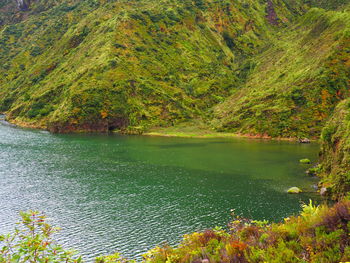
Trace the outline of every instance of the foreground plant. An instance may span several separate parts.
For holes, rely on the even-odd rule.
[[[179,246],[173,247],[166,245],[154,248],[144,255],[143,263],[212,263],[216,262],[229,263],[233,262],[242,263],[250,262],[254,263],[267,262],[271,263],[294,262],[304,263],[308,262],[321,263],[350,262],[350,200],[342,200],[330,208],[326,205],[317,206],[312,203],[302,205],[302,210],[299,216],[295,216],[285,219],[285,222],[270,224],[266,221],[255,221],[235,216],[233,221],[229,225],[229,231],[218,228],[185,235],[183,240]],[[82,261],[81,257],[77,258],[73,251],[66,251],[52,240],[52,234],[58,231],[46,223],[46,217],[38,212],[31,211],[27,213],[21,212],[22,220],[20,224],[20,228],[16,228],[13,234],[0,236],[0,242],[4,244],[0,251],[0,263],[25,262],[57,262],[78,263]],[[121,257],[119,253],[107,256],[101,256],[95,259],[95,263],[136,263]]]
[[[330,209],[327,205],[316,206],[311,202],[302,206],[302,211],[299,216],[286,218],[284,223],[269,224],[265,221],[253,221],[238,217],[230,224],[230,231],[225,231],[221,229],[207,230],[203,232],[186,235],[178,247],[163,246],[154,248],[144,255],[145,262],[170,262],[174,263],[191,262],[205,263],[214,262],[257,262],[279,263],[284,262],[322,262],[326,263],[350,261],[350,201],[345,200],[338,203]]]
[[[122,257],[119,253],[116,253],[111,255],[105,256],[100,256],[95,259],[95,263],[136,263],[136,261],[132,260],[128,260]]]
[[[36,211],[20,212],[20,214],[22,219],[18,224],[13,233],[5,235],[0,235],[0,244],[3,246],[0,249],[0,263],[41,262],[55,262],[78,263],[82,261],[81,257],[74,258],[75,252],[71,250],[65,250],[52,239],[52,235],[60,229],[50,226],[46,221],[46,216]]]

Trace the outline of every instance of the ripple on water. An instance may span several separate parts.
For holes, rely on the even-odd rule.
[[[304,175],[303,168],[299,165],[298,160],[305,157],[316,159],[318,149],[317,145],[302,146],[298,144],[273,142],[266,142],[232,139],[217,139],[213,140],[168,138],[157,138],[86,135],[53,135],[43,132],[26,130],[0,125],[0,233],[9,232],[18,220],[18,211],[31,209],[43,211],[48,215],[51,223],[62,228],[57,238],[65,247],[79,249],[88,261],[100,254],[112,253],[119,251],[130,257],[138,257],[151,248],[164,242],[174,244],[180,240],[182,235],[189,232],[202,230],[219,225],[224,227],[230,218],[230,209],[234,208],[236,213],[259,219],[280,219],[299,210],[300,200],[306,201],[311,195],[305,194],[297,196],[286,195],[283,190],[292,185],[309,186],[312,180]]]

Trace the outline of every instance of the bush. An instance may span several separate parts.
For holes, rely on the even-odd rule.
[[[30,55],[34,57],[41,55],[43,51],[42,50],[40,47],[36,46],[31,50]]]
[[[43,117],[48,115],[48,114],[54,110],[53,106],[49,104],[45,104],[44,102],[36,102],[38,103],[34,103],[31,108],[27,113],[27,117],[31,118],[35,118],[35,117],[39,116]]]
[[[0,262],[57,262],[78,263],[82,261],[81,256],[75,259],[73,258],[75,254],[73,251],[65,250],[59,245],[52,241],[52,235],[58,231],[58,229],[53,227],[46,223],[46,217],[38,212],[34,211],[20,213],[22,219],[19,223],[20,227],[15,229],[15,231],[11,234],[0,236],[0,242],[4,244],[0,251]]]

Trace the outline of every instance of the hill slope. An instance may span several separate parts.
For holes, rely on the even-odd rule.
[[[222,130],[249,133],[258,133],[273,136],[283,136],[299,137],[308,136],[317,137],[325,122],[329,117],[338,102],[349,96],[350,58],[350,12],[344,10],[336,12],[313,8],[302,17],[298,22],[278,31],[275,35],[270,47],[250,60],[250,64],[255,66],[248,77],[245,85],[235,94],[215,108],[215,125]]]
[[[13,1],[6,0],[0,9],[2,28],[0,34],[0,59],[5,62],[0,66],[0,110],[8,113],[8,118],[19,123],[31,124],[37,127],[45,127],[58,132],[79,131],[103,131],[119,129],[125,132],[141,132],[155,126],[169,126],[184,121],[200,118],[216,129],[254,133],[266,133],[273,136],[317,135],[337,101],[347,96],[347,84],[342,80],[349,75],[347,61],[343,62],[343,52],[347,52],[347,38],[348,12],[328,12],[317,9],[312,10],[302,17],[313,3],[294,0],[256,1],[211,1],[207,0],[185,1],[75,1],[71,0],[31,1],[30,6],[19,11]],[[320,85],[328,85],[333,68],[340,68],[343,79],[338,81],[335,87],[324,90]],[[324,109],[314,107],[324,96]],[[323,67],[330,72],[321,72],[318,67]],[[273,101],[275,108],[265,107]],[[291,85],[287,95],[282,92]],[[299,71],[308,70],[302,77]],[[333,8],[345,1],[338,1]]]
[[[350,133],[350,100],[348,99],[340,103],[337,107],[334,114],[322,131],[321,140],[322,144],[320,173],[322,186],[325,187],[334,199],[338,199],[349,194],[350,188]]]

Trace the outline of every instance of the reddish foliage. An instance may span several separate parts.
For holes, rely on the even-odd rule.
[[[213,230],[206,230],[200,235],[199,240],[202,245],[206,245],[210,240],[215,239],[219,240],[220,242],[221,238],[221,237],[216,234]]]
[[[349,222],[350,218],[350,201],[343,201],[338,203],[332,208],[328,214],[323,217],[323,221],[317,226],[324,226],[329,230],[333,231],[337,229],[341,225],[344,230],[347,230],[347,223]]]
[[[350,201],[343,201],[339,202],[332,208],[328,214],[323,217],[323,221],[319,224],[316,226],[324,226],[326,227],[328,231],[335,231],[340,228],[344,231],[341,237],[340,244],[341,252],[344,253],[345,248],[349,246],[350,246],[350,244],[349,231],[347,226],[350,220]]]
[[[237,250],[242,252],[243,251],[248,247],[247,244],[246,244],[243,242],[238,241],[234,241],[230,243],[231,247],[235,248],[233,249],[237,249]]]
[[[249,243],[256,243],[259,239],[261,235],[261,229],[259,227],[255,226],[247,226],[243,231],[241,235],[244,240]]]

